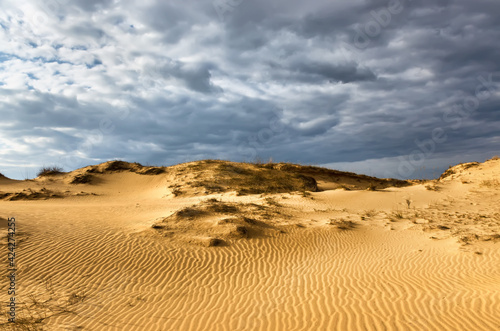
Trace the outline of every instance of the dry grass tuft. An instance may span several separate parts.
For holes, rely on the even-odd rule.
[[[283,205],[277,202],[274,198],[269,197],[265,199],[267,204],[268,204],[272,206],[279,207],[283,207]]]
[[[62,168],[57,166],[53,166],[45,167],[45,166],[41,168],[40,169],[37,174],[37,177],[44,176],[49,176],[62,174],[64,173]]]
[[[370,210],[368,210],[364,211],[363,216],[368,217],[372,217],[376,215],[377,213],[378,212],[372,209]]]
[[[396,220],[400,220],[405,218],[405,216],[402,211],[398,210],[394,210],[390,215],[390,219],[393,221]]]
[[[74,310],[77,306],[87,298],[85,292],[73,292],[66,298],[59,295],[54,291],[50,279],[45,279],[45,293],[35,295],[30,292],[25,300],[21,300],[17,303],[16,316],[15,322],[8,322],[9,316],[9,311],[8,307],[0,307],[0,314],[2,321],[0,324],[0,330],[13,330],[11,331],[26,330],[30,331],[47,330],[46,321],[51,318],[59,315],[70,314],[77,314]]]
[[[456,173],[454,169],[453,170],[453,166],[450,165],[448,169],[440,176],[438,180],[441,180],[452,175]]]
[[[77,175],[71,180],[70,184],[87,184],[92,182],[93,176],[89,174],[79,174],[81,175]]]
[[[425,186],[426,190],[433,191],[439,191],[440,187],[435,184],[428,184],[426,185]]]
[[[483,180],[480,184],[482,186],[490,188],[500,188],[500,181],[496,179],[491,179],[487,180]]]
[[[134,168],[134,164],[137,167],[142,167],[142,165],[138,163],[130,163],[123,161],[117,160],[109,163],[104,169],[106,171],[114,171],[129,170]]]
[[[345,220],[342,218],[340,219],[330,219],[329,224],[334,226],[341,230],[351,230],[357,227],[357,223],[354,222],[349,220]]]

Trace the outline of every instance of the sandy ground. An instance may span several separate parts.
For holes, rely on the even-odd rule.
[[[7,269],[6,217],[15,217],[17,224],[17,324],[6,323],[7,277],[2,277],[0,296],[2,303],[1,328],[20,330],[494,330],[500,330],[500,181],[500,160],[491,160],[481,164],[463,164],[450,169],[441,180],[416,183],[410,186],[369,190],[352,187],[349,191],[338,187],[338,181],[316,178],[321,191],[239,195],[234,192],[198,192],[185,188],[191,175],[189,168],[147,175],[125,170],[93,173],[91,183],[69,184],[76,176],[85,174],[84,170],[27,181],[15,181],[0,177],[0,208],[3,263]]]

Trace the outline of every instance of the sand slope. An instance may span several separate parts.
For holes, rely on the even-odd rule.
[[[491,160],[482,164],[456,167],[438,181],[407,183],[394,182],[398,187],[386,186],[387,180],[377,180],[370,187],[370,178],[320,173],[303,168],[301,175],[316,178],[319,192],[294,191],[265,194],[244,193],[246,176],[257,176],[252,167],[235,164],[237,180],[216,181],[221,177],[217,169],[194,163],[172,167],[163,171],[131,165],[109,163],[32,181],[1,181],[0,192],[7,194],[0,202],[0,217],[16,216],[18,224],[18,300],[23,302],[18,312],[17,329],[68,330],[496,330],[500,328],[500,211],[498,205],[500,160]],[[311,183],[298,177],[290,184],[278,174],[258,172],[258,176],[281,180],[280,188]],[[6,282],[1,282],[1,302],[8,301]],[[91,175],[83,184],[70,184],[76,176]],[[221,239],[221,247],[210,247],[210,238]],[[378,185],[384,189],[366,190]],[[5,330],[13,325],[3,324]]]

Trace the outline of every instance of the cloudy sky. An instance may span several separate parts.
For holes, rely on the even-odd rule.
[[[216,158],[237,161],[269,160],[319,165],[385,177],[407,178],[436,177],[451,164],[473,160],[482,161],[500,153],[500,2],[496,0],[362,0],[215,0],[140,0],[1,0],[0,9],[0,172],[12,178],[33,177],[41,165],[58,165],[68,170],[113,159],[120,159],[154,165],[169,165],[199,159]]]

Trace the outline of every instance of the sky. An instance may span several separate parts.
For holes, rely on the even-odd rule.
[[[67,171],[115,159],[165,166],[201,159],[289,162],[321,166],[382,177],[403,178],[436,178],[449,166],[462,162],[483,161],[500,153],[500,2],[496,0],[393,0],[389,1],[277,0],[193,0],[175,1],[157,0],[125,1],[113,0],[1,0],[0,6],[0,173],[15,179],[34,178],[39,167],[56,165]]]

